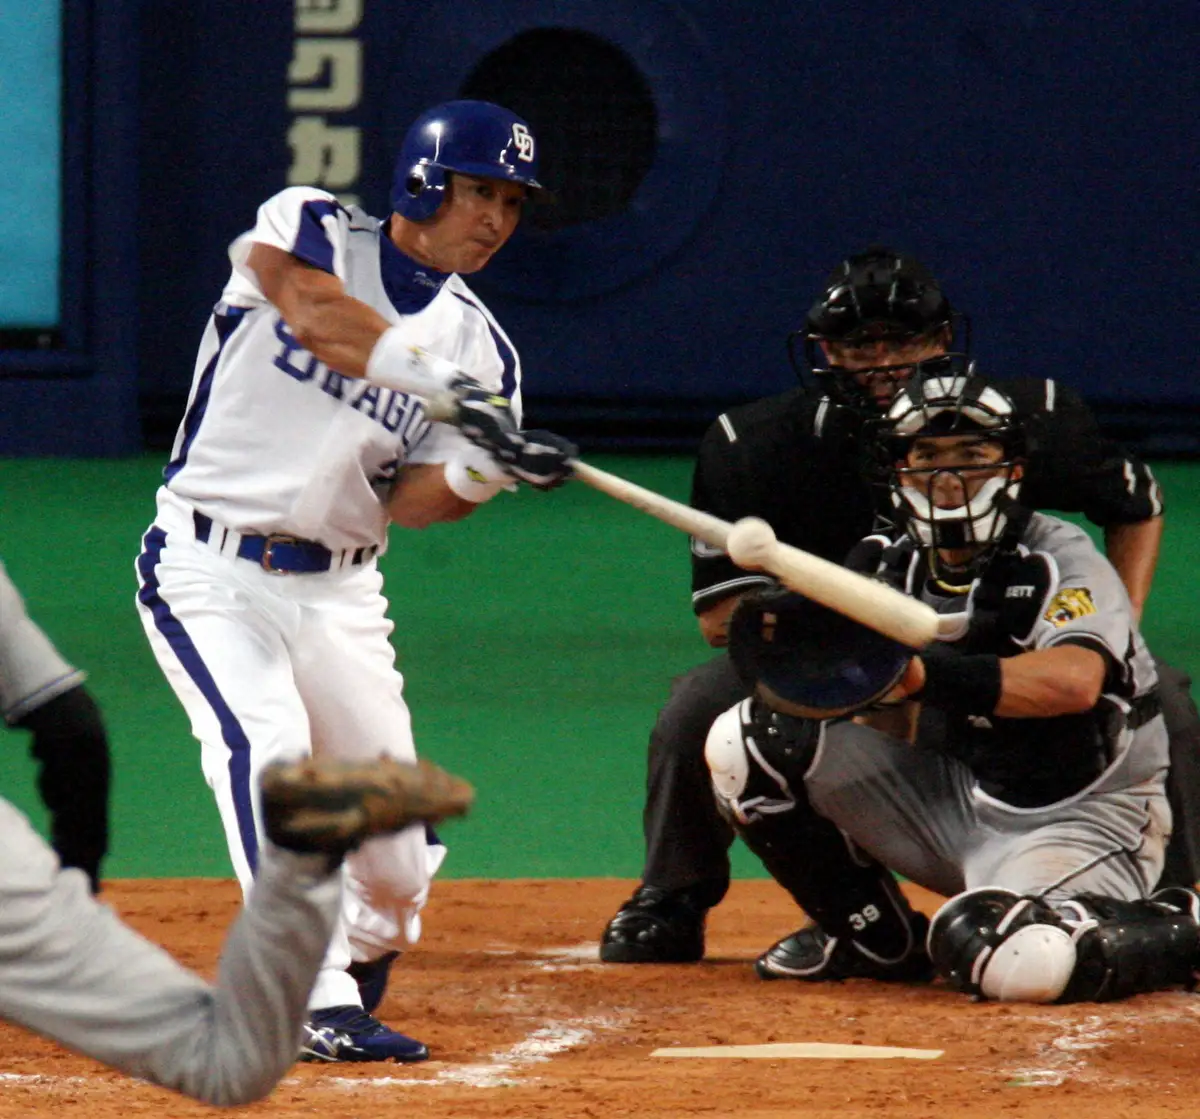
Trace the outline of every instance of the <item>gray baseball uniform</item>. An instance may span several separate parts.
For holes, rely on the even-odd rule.
[[[227,936],[216,983],[211,986],[124,924],[109,909],[91,898],[83,872],[60,869],[54,853],[13,806],[0,800],[0,1015],[120,1070],[214,1105],[233,1106],[264,1097],[297,1057],[308,997],[340,909],[341,878],[325,872],[325,856],[303,856],[266,845],[254,893]]]
[[[1021,537],[1020,561],[988,605],[977,582],[967,599],[932,594],[915,555],[905,572],[906,590],[962,621],[952,644],[973,652],[1020,653],[1072,642],[1101,651],[1110,667],[1099,706],[1089,714],[1035,720],[971,716],[958,720],[925,710],[913,744],[846,720],[828,723],[805,781],[813,806],[884,864],[921,885],[948,896],[984,885],[1056,899],[1089,892],[1126,900],[1147,896],[1160,875],[1171,816],[1164,790],[1169,751],[1164,723],[1155,703],[1157,679],[1152,658],[1137,631],[1121,579],[1083,530],[1056,518],[1035,513]],[[1052,794],[1027,796],[1038,784]]]
[[[82,683],[86,675],[65,661],[43,631],[29,618],[22,598],[0,562],[0,712],[8,724],[15,723],[42,705]]]

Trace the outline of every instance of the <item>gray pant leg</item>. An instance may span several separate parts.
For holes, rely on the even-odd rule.
[[[888,867],[919,884],[948,896],[966,889],[994,886],[1057,900],[1088,891],[1126,900],[1145,896],[1160,869],[1169,812],[1159,776],[1149,777],[1125,787],[1090,793],[1041,809],[1020,809],[1000,804],[974,791],[974,781],[966,767],[932,749],[907,743],[850,723],[829,724],[806,783],[813,806]]]
[[[1022,894],[1034,894],[1055,902],[1090,892],[1114,899],[1133,900],[1147,896],[1159,875],[1170,811],[1159,779],[1152,779],[1128,788],[1084,795],[1041,810],[1019,810],[982,800],[976,807],[978,830],[982,841],[974,850],[966,868],[967,887],[998,886]]]
[[[950,895],[963,890],[962,860],[975,839],[969,793],[971,782],[969,772],[957,762],[941,754],[847,721],[825,724],[815,760],[804,778],[813,808],[831,820],[858,845],[890,869],[934,892]]]
[[[316,871],[315,859],[267,848],[252,896],[226,939],[216,985],[211,986],[127,926],[90,895],[82,872],[60,871],[52,851],[10,804],[0,802],[0,1015],[120,1070],[217,1106],[248,1103],[269,1093],[296,1058],[308,997],[340,907],[341,877]]]
[[[682,889],[704,884],[713,905],[722,898],[730,878],[729,848],[734,834],[717,810],[704,752],[708,732],[716,717],[748,695],[746,690],[724,653],[673,680],[669,701],[660,713],[650,736],[647,779],[647,796],[643,817],[646,852],[643,882],[664,889]]]

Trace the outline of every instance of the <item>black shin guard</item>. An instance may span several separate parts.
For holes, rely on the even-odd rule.
[[[1173,888],[1156,893],[1151,900],[1123,901],[1084,894],[1058,908],[1075,939],[1077,961],[1070,980],[1059,1002],[1108,1001],[1124,998],[1134,994],[1195,985],[1200,961],[1200,897],[1186,888]]]
[[[865,955],[884,964],[904,959],[915,948],[914,913],[888,870],[853,846],[833,823],[818,814],[809,802],[803,778],[815,750],[819,727],[817,722],[771,715],[755,701],[749,701],[740,733],[747,763],[736,794],[718,796],[723,810],[740,837],[779,884],[783,886],[827,935],[851,942]]]

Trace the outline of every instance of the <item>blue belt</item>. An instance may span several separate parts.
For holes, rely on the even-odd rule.
[[[281,574],[325,573],[335,565],[360,565],[378,552],[376,546],[348,549],[336,554],[318,543],[282,534],[264,535],[240,535],[236,553],[238,557],[256,562],[266,571]],[[195,535],[199,541],[207,543],[215,527],[222,532],[226,531],[209,517],[197,511],[193,511]]]

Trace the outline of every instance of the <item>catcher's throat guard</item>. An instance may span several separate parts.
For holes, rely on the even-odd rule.
[[[781,588],[750,593],[738,603],[730,621],[729,654],[741,679],[772,709],[791,715],[820,719],[837,717],[872,705],[899,683],[913,655],[912,649],[800,594]]]

